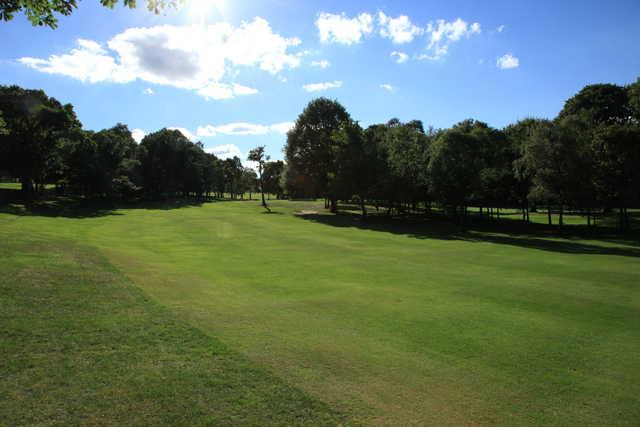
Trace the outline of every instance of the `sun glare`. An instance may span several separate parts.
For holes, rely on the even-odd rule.
[[[187,0],[186,5],[187,10],[189,15],[192,19],[204,19],[211,16],[215,14],[224,15],[224,0]]]

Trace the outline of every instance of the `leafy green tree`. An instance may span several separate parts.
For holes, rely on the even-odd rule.
[[[596,84],[586,86],[579,92],[567,101],[558,115],[558,119],[564,119],[570,116],[578,116],[590,126],[625,122],[629,119],[631,112],[628,102],[628,94],[626,88],[612,84]]]
[[[179,194],[186,196],[193,192],[199,198],[204,192],[204,169],[206,165],[206,157],[201,144],[195,144],[190,141],[178,130],[163,129],[157,132],[146,135],[140,143],[138,155],[141,162],[140,166],[142,182],[146,193],[153,198],[172,198]]]
[[[527,163],[524,159],[524,155],[525,145],[537,127],[544,126],[547,120],[532,118],[526,118],[508,126],[503,130],[513,158],[512,164],[514,181],[512,190],[515,203],[523,209],[523,220],[529,221],[529,194],[533,184],[532,182],[535,171]]]
[[[335,176],[335,151],[333,145],[332,134],[344,122],[351,118],[343,106],[336,101],[325,98],[317,98],[309,103],[297,119],[294,127],[288,132],[285,150],[286,160],[289,166],[288,172],[291,177],[288,181],[291,186],[304,183],[304,190],[309,192],[306,196],[316,197],[321,195],[330,201],[331,210],[335,212],[337,208],[337,196],[332,190],[330,183]],[[299,193],[300,188],[292,190]]]
[[[6,127],[6,123],[4,120],[1,109],[0,111],[0,135],[3,135],[8,134],[8,130]]]
[[[636,124],[640,124],[640,78],[638,78],[635,83],[632,84],[627,87],[628,98],[629,108],[630,108],[632,117]]]
[[[225,191],[229,193],[233,199],[237,198],[238,194],[240,194],[240,191],[242,175],[244,169],[242,165],[241,161],[236,155],[232,158],[228,158],[223,161],[223,171],[224,175]]]
[[[252,194],[258,190],[258,177],[255,171],[251,168],[247,167],[243,167],[241,172],[239,188],[238,191],[242,198],[244,198],[244,193],[248,192],[250,201],[252,198]]]
[[[265,155],[265,146],[259,146],[249,151],[248,160],[252,161],[257,163],[258,167],[258,176],[259,188],[261,195],[261,199],[262,205],[267,211],[271,211],[267,205],[264,194],[265,192],[264,175],[264,171],[266,162],[271,158]]]
[[[557,204],[560,209],[559,224],[563,225],[563,211],[565,206],[589,206],[595,201],[593,184],[593,158],[589,140],[585,134],[584,123],[578,120],[568,118],[553,123],[549,122],[536,128],[529,139],[525,147],[524,160],[530,169],[535,171],[530,197],[534,201],[550,204]]]
[[[267,194],[275,194],[278,199],[282,198],[284,193],[284,188],[282,185],[282,179],[285,169],[285,165],[283,161],[279,160],[277,161],[269,161],[265,162],[262,174],[262,179],[264,190]]]
[[[598,199],[606,208],[618,208],[620,213],[620,227],[623,231],[629,228],[629,224],[627,208],[640,205],[640,127],[635,124],[616,125],[602,126],[595,132],[593,143],[594,160],[596,165],[595,184]]]
[[[369,144],[364,135],[364,131],[357,122],[349,120],[342,123],[338,129],[333,133],[334,144],[336,148],[336,179],[332,182],[336,188],[332,191],[344,198],[349,198],[353,195],[357,195],[363,219],[367,216],[366,201],[370,195],[375,183],[375,165],[377,153],[377,147],[373,144]]]
[[[440,133],[431,146],[428,167],[429,182],[431,191],[437,200],[445,206],[451,208],[455,214],[462,207],[463,219],[466,212],[466,208],[480,191],[480,173],[486,166],[483,154],[482,140],[474,128],[485,128],[485,124],[468,120]]]
[[[6,132],[0,139],[0,168],[8,170],[12,175],[20,178],[25,198],[31,199],[35,184],[37,190],[43,186],[47,177],[52,174],[50,167],[59,163],[52,161],[63,138],[81,127],[70,104],[63,105],[54,98],[50,98],[42,90],[26,90],[16,86],[0,86],[0,108],[6,122]]]
[[[391,184],[393,189],[391,203],[398,203],[398,211],[403,202],[408,203],[415,207],[416,202],[426,198],[427,190],[426,166],[428,162],[428,147],[429,143],[421,122],[417,120],[404,124],[393,118],[387,125],[383,144],[384,156],[391,180]]]
[[[68,16],[77,8],[78,0],[0,0],[0,19],[4,21],[9,21],[13,19],[15,14],[20,12],[24,13],[33,26],[47,26],[54,29],[57,28],[58,22],[57,14]],[[147,0],[147,6],[148,10],[157,13],[169,6],[176,7],[184,0]],[[118,0],[100,0],[100,3],[104,6],[112,8],[118,3]],[[136,0],[123,0],[123,4],[127,7],[132,8],[136,8]]]

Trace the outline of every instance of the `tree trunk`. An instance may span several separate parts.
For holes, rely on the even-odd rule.
[[[333,213],[337,213],[337,201],[335,198],[331,198],[330,201],[330,212]]]
[[[559,226],[562,227],[564,225],[563,220],[563,207],[561,204],[559,214]]]
[[[31,178],[24,175],[21,179],[21,189],[24,199],[28,201],[31,200],[33,191],[33,184]]]
[[[265,200],[264,190],[263,192],[262,187],[261,185],[261,193],[262,205],[266,210],[270,212],[270,209],[269,209]]]
[[[552,225],[551,206],[550,208],[549,206],[547,207],[548,225]]]
[[[361,196],[360,198],[360,203],[361,213],[363,220],[366,219],[367,213],[364,199]]]

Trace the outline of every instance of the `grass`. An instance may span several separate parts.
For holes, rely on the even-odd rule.
[[[76,425],[80,424],[165,425],[266,425],[331,424],[343,422],[345,418],[334,410],[280,380],[224,345],[218,340],[196,329],[147,298],[91,246],[36,233],[26,235],[3,221],[0,231],[0,334],[0,424],[5,425]]]
[[[463,231],[443,222],[412,224],[373,220],[364,224],[355,216],[325,214],[317,202],[271,202],[276,214],[264,214],[257,201],[207,203],[202,205],[101,210],[83,215],[52,211],[27,216],[18,205],[0,212],[0,239],[3,313],[1,323],[4,358],[20,362],[0,362],[0,376],[17,378],[1,385],[2,395],[25,398],[26,405],[1,399],[0,413],[11,413],[15,422],[49,422],[47,399],[61,413],[103,414],[104,418],[74,418],[81,421],[118,420],[120,405],[139,406],[150,422],[201,423],[233,423],[289,424],[300,419],[316,425],[355,422],[387,424],[477,424],[638,425],[640,415],[640,241],[603,233],[562,236],[534,227],[530,231],[477,228]],[[238,394],[227,399],[207,382],[230,381]],[[222,348],[226,365],[212,363],[207,348]],[[105,280],[128,298],[116,298],[101,284]],[[249,387],[257,398],[247,407],[242,389]],[[141,395],[134,391],[149,383],[150,392]],[[302,216],[294,214],[300,210],[320,212]],[[111,361],[109,344],[119,349]],[[180,418],[193,407],[194,418]],[[28,419],[34,411],[48,418]]]

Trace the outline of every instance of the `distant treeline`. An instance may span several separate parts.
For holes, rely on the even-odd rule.
[[[623,87],[611,84],[588,85],[568,101],[554,120],[527,118],[498,130],[476,120],[465,120],[448,129],[425,129],[419,120],[403,123],[396,119],[362,128],[338,102],[323,98],[312,101],[298,118],[287,139],[285,182],[289,195],[324,197],[329,208],[336,209],[338,200],[358,201],[365,217],[367,205],[383,206],[391,213],[429,211],[435,204],[463,222],[469,206],[485,208],[491,213],[496,208],[521,208],[523,221],[528,221],[530,208],[537,206],[559,213],[559,224],[566,209],[579,210],[587,215],[597,211],[617,209],[620,214],[620,227],[624,229],[629,225],[627,209],[640,206],[640,78],[636,83]]]
[[[24,199],[31,200],[41,194],[45,184],[55,184],[58,194],[73,194],[91,198],[100,197],[118,199],[144,198],[165,199],[180,197],[202,198],[230,194],[232,198],[242,197],[244,193],[257,191],[258,183],[255,170],[244,167],[238,157],[222,160],[204,150],[202,144],[191,142],[180,131],[164,129],[148,135],[137,145],[126,125],[120,124],[98,132],[83,130],[70,104],[63,105],[40,90],[29,90],[14,86],[0,86],[0,175],[20,180]],[[284,164],[280,161],[265,164],[264,181],[265,191],[281,196],[282,192],[279,181]]]
[[[202,144],[191,142],[180,131],[164,129],[144,137],[140,144],[136,144],[126,126],[121,124],[98,132],[83,130],[70,104],[63,105],[40,90],[28,90],[15,86],[0,86],[0,175],[21,180],[24,197],[28,200],[38,196],[46,184],[55,184],[57,192],[88,197],[127,198],[223,197],[225,193],[234,198],[259,189],[278,196],[325,198],[327,207],[335,211],[339,200],[358,202],[364,217],[369,206],[386,209],[388,213],[427,212],[435,205],[463,222],[469,206],[480,207],[490,213],[497,208],[521,208],[523,221],[528,221],[530,208],[541,207],[558,213],[560,225],[565,210],[579,210],[587,214],[616,209],[620,215],[620,228],[628,228],[627,208],[640,207],[640,80],[626,87],[610,84],[588,85],[568,101],[554,120],[527,118],[498,130],[478,120],[465,120],[448,129],[425,129],[419,119],[404,123],[396,119],[362,128],[337,101],[321,98],[310,101],[287,136],[285,151],[286,161],[266,162],[261,181],[253,169],[243,167],[239,157],[222,160],[204,150]]]

